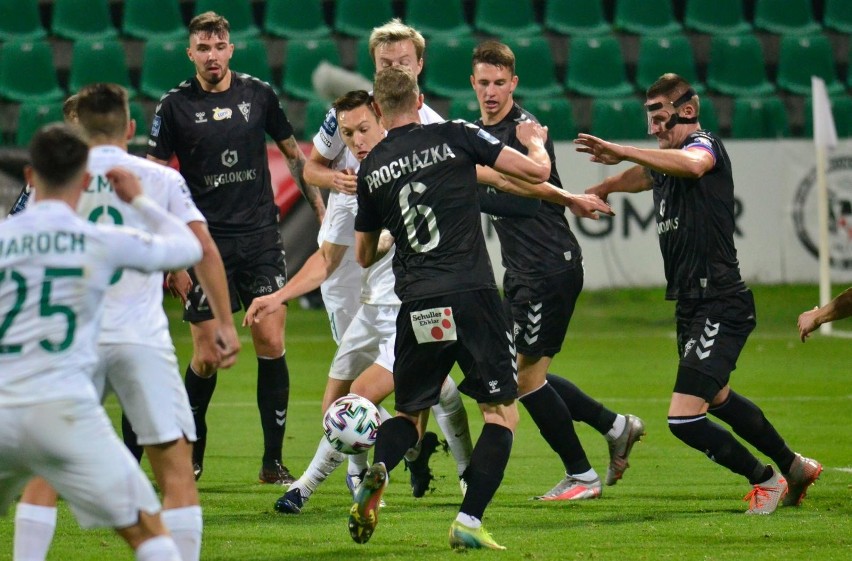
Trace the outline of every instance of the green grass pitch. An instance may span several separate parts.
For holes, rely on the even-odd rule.
[[[602,499],[575,503],[538,503],[530,498],[546,491],[563,476],[561,466],[523,410],[505,480],[486,513],[485,524],[506,552],[469,552],[469,557],[534,560],[712,560],[773,559],[852,560],[852,340],[815,335],[804,345],[797,340],[796,317],[816,301],[815,287],[756,287],[758,324],[731,379],[733,387],[759,404],[793,449],[824,463],[825,471],[800,508],[782,508],[770,517],[745,517],[747,483],[676,440],[666,428],[666,412],[676,366],[672,303],[663,302],[661,289],[588,292],[582,295],[562,352],[550,371],[567,377],[615,411],[636,414],[645,419],[648,435],[633,450],[630,468],[616,487],[605,487]],[[346,528],[349,499],[341,468],[312,498],[301,516],[278,515],[271,507],[283,489],[257,483],[262,442],[255,403],[255,364],[248,332],[244,330],[243,350],[236,368],[220,372],[219,384],[208,415],[210,430],[204,475],[199,484],[204,512],[203,560],[435,560],[448,558],[447,530],[457,511],[460,495],[451,456],[434,455],[435,490],[422,499],[411,498],[406,473],[399,467],[392,474],[378,528],[368,545],[352,543]],[[297,476],[309,463],[321,434],[319,405],[333,348],[324,311],[305,311],[292,305],[287,328],[287,354],[291,375],[291,393],[284,461]],[[110,531],[81,531],[63,503],[49,560],[134,559],[129,549]],[[598,433],[583,424],[577,428],[593,467],[603,476],[608,459],[606,443]],[[178,307],[169,303],[174,338],[183,368],[191,353],[188,327],[178,321]],[[0,518],[0,559],[11,559],[12,517]],[[473,403],[465,399],[474,436],[480,433],[481,420]],[[119,411],[113,399],[106,404],[114,419]],[[852,331],[852,319],[836,325]]]

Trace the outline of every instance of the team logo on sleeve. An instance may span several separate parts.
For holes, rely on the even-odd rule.
[[[337,130],[338,125],[336,117],[336,112],[331,108],[327,113],[323,122],[321,126],[323,132],[330,137],[334,136]]]
[[[218,121],[232,118],[233,111],[229,108],[217,108],[219,107],[213,109],[213,120]]]
[[[477,133],[477,136],[488,142],[493,145],[497,145],[500,141],[485,130],[480,128]]]
[[[151,131],[151,136],[157,137],[159,135],[161,124],[161,116],[157,115],[153,119]]]
[[[419,344],[457,340],[456,325],[451,307],[445,307],[443,308],[435,308],[411,312],[410,317],[413,331]]]
[[[251,103],[244,101],[238,104],[238,108],[247,123],[249,119],[251,108]]]

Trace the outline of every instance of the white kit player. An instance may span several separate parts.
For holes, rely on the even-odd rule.
[[[26,169],[27,181],[37,189],[38,199],[29,209],[0,223],[0,389],[0,512],[4,512],[26,482],[34,475],[42,476],[64,496],[82,527],[113,527],[134,550],[138,560],[180,560],[178,549],[159,518],[160,505],[147,477],[116,435],[90,381],[98,359],[96,345],[104,309],[103,300],[114,275],[135,270],[149,273],[190,265],[200,260],[202,248],[188,227],[145,196],[133,172],[120,168],[104,169],[107,180],[123,203],[134,209],[152,234],[133,229],[90,223],[73,212],[89,177],[85,169],[89,147],[78,131],[64,124],[46,126],[36,133],[30,147],[31,166]]]
[[[191,462],[191,446],[196,437],[194,422],[175,354],[163,305],[163,274],[124,270],[116,274],[106,295],[98,348],[99,361],[92,381],[101,399],[107,389],[115,392],[138,438],[138,443],[146,448],[157,483],[163,494],[163,520],[179,547],[183,561],[197,561],[200,554],[202,530],[202,514]],[[78,215],[91,222],[123,224],[142,230],[147,228],[144,217],[131,206],[118,199],[105,176],[106,170],[119,166],[132,171],[139,178],[146,196],[194,230],[206,221],[193,202],[182,176],[177,171],[126,153],[126,140],[134,134],[128,116],[127,93],[115,84],[94,84],[84,87],[77,95],[78,120],[92,142],[88,164],[91,179],[77,206]],[[39,527],[37,535],[28,536],[27,514],[35,505],[55,523],[55,493],[37,478],[27,488],[18,507],[16,518],[16,544],[42,542],[40,547],[46,554],[54,528]],[[31,553],[27,559],[44,558]]]

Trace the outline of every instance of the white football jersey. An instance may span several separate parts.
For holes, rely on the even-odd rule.
[[[90,378],[97,359],[96,347],[103,310],[103,297],[116,270],[132,268],[148,272],[189,266],[201,258],[201,246],[186,225],[164,212],[150,199],[140,196],[133,205],[159,235],[153,236],[140,230],[93,224],[82,219],[64,203],[53,200],[39,201],[24,212],[0,222],[0,406],[24,405],[66,399],[97,399]]]
[[[104,174],[108,170],[119,165],[132,171],[139,177],[145,195],[184,223],[206,221],[193,202],[184,179],[176,170],[130,154],[118,147],[105,145],[93,147],[90,151],[88,168],[92,178],[77,207],[79,216],[92,222],[125,225],[147,231],[148,227],[137,209],[117,198]],[[115,344],[129,343],[166,348],[172,347],[167,316],[163,309],[163,275],[159,271],[152,274],[129,270],[117,272],[117,278],[106,293],[105,309],[99,342]]]

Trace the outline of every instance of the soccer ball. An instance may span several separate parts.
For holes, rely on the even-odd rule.
[[[378,428],[381,422],[378,410],[374,404],[367,399],[356,394],[351,393],[338,399],[332,403],[324,414],[323,423],[324,433],[327,440],[336,450],[345,454],[356,454],[368,450],[375,444]]]

